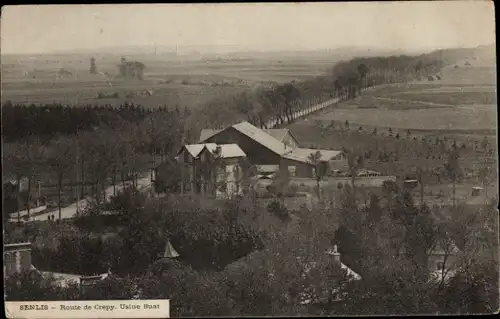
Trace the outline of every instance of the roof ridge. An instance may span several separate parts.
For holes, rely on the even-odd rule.
[[[236,124],[232,126],[230,126],[237,130],[241,133],[258,142],[262,145],[278,155],[281,156],[283,155],[286,148],[285,144],[278,140],[270,134],[264,130],[253,125],[247,121],[243,121],[241,122]],[[251,135],[244,131],[245,126],[249,128],[253,131],[255,132],[252,133],[259,133],[267,135],[263,137],[267,137],[272,138],[272,139],[274,143],[278,143],[280,144],[275,146],[278,146],[283,149],[279,151],[274,147],[265,141],[261,140],[262,141],[255,140],[256,136],[249,136]]]

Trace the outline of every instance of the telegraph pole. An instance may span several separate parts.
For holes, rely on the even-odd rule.
[[[80,184],[79,181],[79,154],[78,139],[76,142],[76,158],[75,156],[76,162],[76,215],[79,216],[79,192],[78,192]]]

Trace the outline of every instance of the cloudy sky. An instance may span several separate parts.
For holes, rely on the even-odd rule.
[[[494,43],[494,8],[492,1],[453,1],[427,2],[338,3],[224,4],[210,4],[172,5],[164,4],[110,5],[12,6],[2,7],[1,26],[1,53],[41,53],[64,50],[83,49],[96,49],[104,47],[153,45],[162,46],[233,46],[240,49],[260,50],[293,49],[317,49],[356,46],[408,50],[428,50],[451,47],[469,47]]]

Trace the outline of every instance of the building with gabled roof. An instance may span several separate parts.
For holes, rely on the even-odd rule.
[[[289,129],[277,129],[263,130],[247,122],[241,122],[221,130],[214,130],[206,129],[202,130],[200,140],[205,143],[227,144],[232,143],[237,144],[244,152],[249,160],[253,165],[260,166],[278,165],[282,169],[288,169],[292,174],[292,176],[307,177],[313,177],[314,173],[314,169],[309,160],[310,155],[319,151],[321,155],[320,161],[330,164],[326,166],[332,170],[346,167],[345,157],[342,151],[338,150],[332,150],[301,148],[299,142],[293,135]]]
[[[444,238],[444,239],[436,241],[427,254],[429,280],[440,280],[442,279],[447,280],[452,277],[458,268],[458,263],[460,251],[453,240],[450,238]]]
[[[177,155],[178,161],[181,166],[181,194],[187,193],[209,195],[221,198],[230,197],[243,192],[240,186],[241,160],[247,156],[237,144],[226,144],[206,143],[204,144],[196,144],[184,145],[179,151]]]

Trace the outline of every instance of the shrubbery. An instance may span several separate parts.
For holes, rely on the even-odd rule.
[[[289,213],[288,210],[285,205],[280,202],[281,201],[274,199],[276,200],[274,200],[268,204],[267,208],[268,212],[269,212],[277,216],[280,220],[285,221],[289,221],[291,218]]]

